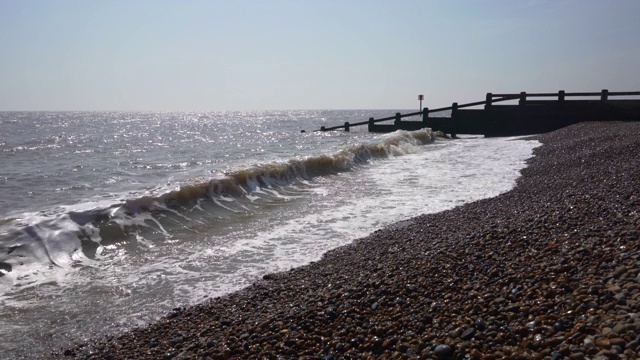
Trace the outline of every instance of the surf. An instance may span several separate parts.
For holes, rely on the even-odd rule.
[[[0,277],[4,278],[0,288],[0,294],[7,292],[17,281],[22,287],[38,285],[38,281],[19,282],[29,274],[42,273],[58,268],[68,271],[101,259],[104,248],[116,244],[128,244],[125,248],[145,243],[161,242],[196,232],[207,233],[235,218],[251,218],[254,214],[270,210],[273,206],[294,202],[304,202],[305,194],[313,190],[313,179],[329,177],[341,173],[356,171],[377,161],[414,153],[422,146],[434,143],[437,135],[427,129],[411,132],[401,131],[380,136],[372,140],[344,147],[332,153],[312,155],[280,162],[257,164],[229,171],[223,177],[202,180],[196,179],[181,185],[175,190],[124,199],[106,206],[77,210],[78,206],[59,206],[50,216],[39,214],[24,214],[22,218],[7,219],[0,222]]]

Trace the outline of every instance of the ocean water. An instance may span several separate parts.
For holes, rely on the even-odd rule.
[[[0,112],[0,358],[29,358],[44,356],[62,346],[149,323],[174,307],[190,305],[240,289],[266,273],[285,270],[319,259],[327,251],[362,237],[385,225],[424,213],[436,212],[495,195],[510,190],[538,142],[524,139],[472,137],[450,140],[426,130],[370,135],[363,126],[348,132],[311,132],[323,125],[328,126],[389,116],[397,110],[363,111],[285,111],[185,113],[63,112]]]

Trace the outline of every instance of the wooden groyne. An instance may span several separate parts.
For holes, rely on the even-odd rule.
[[[487,93],[484,101],[463,104],[453,103],[452,106],[433,109],[425,108],[421,111],[405,114],[397,113],[393,116],[354,123],[345,122],[342,126],[322,127],[318,131],[326,131],[343,129],[347,131],[356,126],[367,125],[370,132],[390,132],[398,130],[415,130],[426,128],[450,134],[454,137],[458,134],[466,134],[492,136],[512,136],[537,134],[551,131],[583,121],[640,121],[640,99],[629,99],[635,97],[640,97],[640,92],[610,92],[606,89],[599,92],[583,92],[567,93],[562,90],[556,93],[537,93],[499,94]],[[450,111],[450,117],[429,117],[430,113]],[[499,104],[507,101],[517,101],[517,104]],[[405,119],[414,117],[420,117],[420,121]]]

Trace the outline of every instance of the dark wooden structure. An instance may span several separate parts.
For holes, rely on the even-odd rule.
[[[640,92],[611,92],[604,90],[594,93],[566,93],[562,91],[551,93],[487,94],[484,101],[462,104],[453,103],[450,107],[431,109],[426,108],[418,112],[403,114],[398,113],[390,117],[379,119],[371,118],[367,121],[330,127],[322,127],[319,131],[325,131],[341,129],[348,131],[354,126],[367,125],[370,132],[390,132],[398,130],[417,130],[423,128],[429,128],[455,136],[457,134],[470,134],[490,136],[506,136],[527,135],[548,132],[583,121],[640,121],[640,99],[632,99],[640,96]],[[451,117],[430,117],[428,114],[451,110]],[[419,121],[411,121],[402,119],[421,116]],[[499,104],[507,101],[517,101],[517,104]],[[378,123],[392,120],[392,124],[380,124]],[[483,106],[482,108],[468,108]]]

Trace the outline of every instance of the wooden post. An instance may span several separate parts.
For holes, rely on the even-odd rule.
[[[370,117],[368,121],[368,131],[371,132],[373,131],[374,122],[374,118],[372,117]]]
[[[565,92],[564,90],[560,90],[558,93],[558,100],[559,102],[563,102],[565,99]]]
[[[320,130],[322,131],[326,131],[325,128],[325,126],[321,126]]]
[[[526,105],[526,96],[527,98],[526,92],[521,92],[520,94],[519,105],[523,106]]]
[[[395,126],[399,126],[401,121],[401,113],[396,113],[395,115],[395,119],[394,124]]]
[[[485,109],[489,109],[492,105],[492,97],[493,97],[492,93],[488,93],[486,94],[485,105]]]
[[[428,108],[424,108],[423,111],[422,116],[423,114],[422,121],[425,126],[428,122],[429,110]]]
[[[452,104],[451,105],[451,126],[452,128],[451,133],[451,137],[455,139],[456,137],[456,132],[458,131],[454,130],[457,128],[456,123],[457,125],[456,117],[458,114],[458,103],[454,103]]]
[[[350,130],[350,126],[349,122],[345,122],[344,127],[346,132],[349,132]]]
[[[609,91],[607,89],[603,89],[601,95],[601,100],[604,101],[608,100],[608,95]]]
[[[451,119],[452,123],[452,127],[455,128],[456,120],[456,118],[455,120],[458,110],[458,103],[456,102],[455,101],[452,105]],[[456,138],[456,131],[454,130],[451,131],[451,136],[452,138]]]

